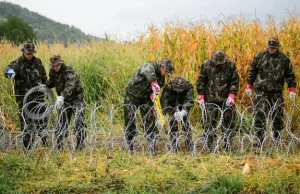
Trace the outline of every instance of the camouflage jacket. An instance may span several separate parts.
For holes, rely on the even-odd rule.
[[[83,101],[83,88],[79,78],[79,76],[76,72],[71,66],[67,66],[67,65],[63,63],[59,72],[55,72],[52,68],[49,72],[49,77],[50,77],[49,81],[45,84],[50,88],[56,87],[57,95],[62,96],[63,96],[65,101],[72,105],[74,103]]]
[[[161,99],[161,103],[162,109],[164,109],[168,107],[175,107],[181,105],[182,105],[183,109],[189,112],[189,111],[193,105],[194,95],[194,90],[192,84],[187,80],[181,77],[175,77],[169,81],[163,90]]]
[[[229,93],[235,94],[236,95],[238,91],[239,87],[239,76],[236,67],[235,63],[234,63],[228,59],[226,61],[224,64],[216,65],[212,60],[208,59],[202,64],[201,68],[196,85],[198,94],[201,95],[205,95],[205,102],[222,102],[228,97]]]
[[[36,86],[40,83],[45,84],[47,80],[46,72],[41,60],[37,57],[33,56],[31,60],[27,60],[23,55],[19,56],[16,60],[11,62],[9,65],[4,68],[4,73],[6,78],[7,76],[7,72],[9,68],[13,69],[15,72],[15,78],[14,76],[15,86],[14,84],[16,98],[18,103],[22,103],[22,100],[25,94],[32,88]]]
[[[250,67],[249,71],[248,80],[248,84],[253,85],[254,83],[254,88],[261,91],[268,92],[282,92],[284,85],[285,79],[289,87],[296,87],[296,80],[294,70],[289,58],[283,53],[279,51],[273,54],[269,54],[268,50],[263,50],[265,51],[258,52],[254,58]]]
[[[150,96],[153,92],[150,84],[151,84],[152,81],[157,81],[160,87],[163,87],[165,83],[165,77],[160,74],[159,66],[157,63],[153,62],[148,62],[138,69],[131,78],[128,83],[126,87],[126,93],[127,93],[137,98],[142,99],[150,99]]]

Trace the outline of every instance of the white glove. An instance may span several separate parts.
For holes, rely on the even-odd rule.
[[[46,87],[46,85],[41,83],[38,83],[38,86],[42,87]]]
[[[14,70],[10,68],[7,72],[7,77],[13,79],[15,76],[15,71]]]
[[[246,91],[246,96],[248,96],[250,98],[252,95],[252,89],[247,88]]]
[[[235,104],[234,99],[233,99],[229,97],[228,97],[226,101],[226,106],[233,106]]]
[[[57,109],[61,109],[64,103],[64,97],[62,96],[57,96],[56,103],[55,101],[55,106]]]
[[[290,92],[289,95],[290,100],[294,102],[295,101],[296,93],[294,92]]]
[[[176,121],[183,121],[183,118],[186,114],[187,116],[187,111],[183,110],[179,111],[178,111],[174,113],[174,117]]]
[[[159,94],[160,92],[160,87],[157,82],[158,81],[153,81],[152,83],[151,81],[151,86],[154,94]]]

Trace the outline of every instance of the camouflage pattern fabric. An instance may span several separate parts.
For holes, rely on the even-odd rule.
[[[294,70],[289,58],[283,53],[278,50],[275,54],[269,54],[268,49],[257,53],[250,67],[248,78],[248,84],[254,85],[255,94],[254,105],[255,110],[254,113],[255,126],[256,128],[258,138],[262,140],[264,132],[266,129],[265,122],[266,124],[267,115],[270,109],[270,106],[277,106],[272,117],[274,136],[276,138],[278,138],[279,133],[283,128],[283,99],[282,92],[284,88],[284,82],[286,81],[289,88],[292,87],[296,88],[296,80]]]
[[[168,113],[171,117],[170,124],[170,136],[172,144],[172,147],[176,152],[178,148],[178,127],[179,123],[175,120],[173,116],[177,109],[180,110],[185,109],[188,113],[193,105],[194,97],[194,90],[192,84],[187,80],[180,76],[174,78],[170,80],[164,88],[162,93],[161,102],[162,107],[164,114]],[[187,150],[191,150],[192,147],[191,142],[192,138],[191,129],[191,125],[189,119],[189,115],[183,116],[183,122],[181,123],[182,129],[185,133],[185,143]]]
[[[84,122],[85,111],[84,110],[84,102],[83,93],[84,91],[78,75],[77,73],[72,67],[62,63],[60,70],[56,73],[52,68],[49,73],[50,80],[45,84],[50,88],[56,87],[57,95],[64,97],[64,109],[60,110],[59,119],[56,131],[58,149],[62,149],[62,139],[66,136],[69,123],[73,114],[75,118],[74,132],[77,138],[77,145],[76,149],[80,150],[83,146],[83,143],[86,137],[86,126]]]
[[[85,121],[85,108],[83,103],[77,102],[72,104],[74,105],[60,110],[59,113],[58,119],[58,123],[56,127],[55,134],[57,138],[57,146],[59,150],[63,149],[63,139],[67,137],[68,135],[68,127],[70,123],[72,115],[73,117],[74,115],[74,130],[73,130],[77,140],[76,149],[76,150],[80,150],[82,149],[84,145],[84,141],[87,135]]]
[[[278,50],[276,53],[272,54],[269,53],[267,49],[256,54],[252,63],[250,67],[248,78],[248,84],[253,85],[255,90],[262,91],[266,93],[271,92],[282,92],[284,88],[284,81],[286,81],[289,87],[296,87],[296,82],[294,70],[289,58],[283,53]]]
[[[42,139],[45,146],[46,143],[46,135],[47,119],[38,120],[34,120],[27,118],[26,114],[22,114],[23,102],[24,97],[27,92],[32,88],[36,86],[40,83],[45,84],[47,80],[46,72],[42,63],[40,59],[34,56],[33,56],[31,60],[28,60],[22,55],[13,61],[7,66],[4,69],[4,74],[7,78],[7,72],[9,68],[13,69],[15,72],[14,83],[15,95],[19,108],[19,116],[21,127],[23,134],[23,141],[25,148],[30,149],[34,141],[36,130],[39,136],[43,138]],[[35,106],[37,103],[31,103],[29,109]],[[43,108],[40,108],[39,111],[44,111]],[[40,100],[42,101],[42,97]]]
[[[170,108],[174,108],[179,105],[183,107],[188,113],[193,105],[194,97],[194,90],[192,84],[187,80],[182,77],[176,77],[172,79],[166,84],[166,85],[163,90],[161,100],[161,102],[162,108],[165,112],[168,107]]]
[[[49,80],[46,84],[49,88],[51,88],[55,87],[56,89],[57,95],[65,97],[64,98],[64,100],[66,104],[73,105],[76,103],[83,103],[84,96],[83,95],[84,90],[80,81],[79,76],[75,70],[70,66],[67,65],[63,63],[59,72],[56,72],[52,69],[50,70],[49,75],[50,79]]]
[[[219,123],[220,119],[221,116],[224,118],[220,121],[222,122],[220,126],[223,134],[223,138],[225,143],[225,149],[230,149],[231,145],[232,138],[234,137],[235,133],[235,125],[236,119],[235,106],[231,106],[231,107],[225,105],[225,103],[209,103],[205,105],[205,113],[203,127],[205,131],[204,136],[206,140],[207,146],[209,147],[212,145],[213,141],[216,136],[216,128]],[[221,111],[222,111],[223,116],[221,115]]]
[[[124,99],[124,109],[125,127],[124,132],[126,141],[129,146],[133,146],[133,142],[134,138],[137,134],[136,123],[136,115],[139,108],[139,112],[140,111],[144,129],[145,136],[148,140],[150,142],[154,140],[158,133],[158,130],[155,125],[155,118],[154,114],[153,103],[150,98],[140,99],[128,93],[126,93]]]
[[[228,98],[229,93],[236,95],[238,91],[239,85],[239,76],[236,67],[235,63],[234,63],[228,59],[225,60],[225,63],[221,64],[217,64],[212,57],[212,59],[209,59],[204,62],[201,67],[197,82],[196,83],[197,91],[199,95],[205,95],[205,102],[222,102]]]
[[[130,94],[135,97],[141,99],[150,99],[150,95],[153,93],[152,89],[150,85],[152,81],[157,81],[160,87],[163,87],[165,84],[165,76],[161,76],[159,69],[159,65],[157,63],[153,62],[148,62],[138,69],[131,78],[128,83],[125,90],[129,94]]]
[[[283,114],[284,109],[283,98],[282,93],[269,93],[267,94],[263,92],[256,92],[254,100],[254,125],[256,131],[256,135],[259,139],[260,143],[262,143],[264,133],[267,127],[266,124],[266,119],[270,119],[272,123],[272,127],[274,135],[274,138],[279,138],[279,132],[284,129]],[[270,116],[269,114],[272,107],[272,113]]]

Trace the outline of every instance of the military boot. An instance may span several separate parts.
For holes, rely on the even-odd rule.
[[[47,136],[46,138],[45,136],[41,138],[43,146],[46,147],[48,147],[47,138]]]
[[[33,138],[31,134],[27,133],[23,134],[23,142],[25,149],[30,150],[32,148],[33,144]]]
[[[173,132],[169,135],[171,135],[171,146],[170,151],[173,153],[178,152],[178,134],[177,132]]]

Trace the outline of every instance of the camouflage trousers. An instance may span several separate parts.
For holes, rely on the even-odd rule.
[[[76,150],[80,150],[82,149],[84,145],[84,141],[87,135],[87,131],[85,123],[85,114],[84,103],[80,101],[73,104],[71,104],[65,103],[65,106],[61,109],[60,109],[58,117],[58,123],[56,127],[55,133],[57,140],[57,147],[60,151],[63,147],[63,139],[67,137],[68,135],[68,127],[71,120],[71,117],[74,116],[74,133],[77,139]]]
[[[184,130],[185,136],[185,145],[187,150],[191,150],[192,148],[192,141],[191,126],[189,118],[189,114],[183,117],[183,121],[176,121],[174,117],[175,111],[176,113],[176,108],[174,107],[169,107],[165,109],[164,112],[169,114],[171,119],[169,124],[170,128],[171,149],[173,151],[177,151],[178,149],[178,142],[179,134],[178,130],[180,125],[183,132]],[[182,106],[178,106],[178,110],[182,110]]]
[[[226,106],[225,103],[221,102],[216,102],[214,103],[206,103],[205,105],[204,116],[203,127],[205,131],[204,136],[204,137],[206,141],[207,147],[210,147],[212,144],[217,135],[216,134],[217,128],[220,127],[223,134],[223,138],[225,143],[225,148],[230,148],[227,146],[231,146],[232,137],[235,135],[235,125],[236,119],[235,106]]]
[[[133,146],[134,137],[137,135],[136,119],[137,115],[137,111],[139,110],[141,114],[144,131],[144,135],[149,142],[155,145],[155,141],[158,133],[158,130],[155,125],[155,118],[153,106],[153,103],[150,98],[149,96],[149,99],[140,99],[133,96],[127,93],[126,92],[124,99],[124,110],[125,126],[124,131],[125,139],[127,143],[129,146]]]
[[[255,91],[254,106],[253,116],[254,118],[254,125],[256,132],[256,136],[260,139],[258,140],[262,141],[263,135],[267,128],[267,120],[271,120],[272,129],[274,133],[274,138],[279,138],[279,134],[281,130],[282,130],[284,126],[283,119],[283,112],[284,108],[283,99],[282,93],[266,93],[259,91]]]
[[[47,118],[39,119],[31,119],[25,114],[24,114],[22,101],[18,101],[19,111],[19,118],[21,126],[23,143],[25,148],[27,149],[31,149],[34,143],[36,135],[38,135],[42,140],[43,145],[47,147],[47,142],[46,137],[47,139],[47,133],[46,129],[48,124],[48,122]],[[37,103],[30,103],[28,109],[34,109],[35,106],[36,108]],[[45,111],[45,107],[44,107],[37,109],[38,113],[38,114],[43,112]]]

